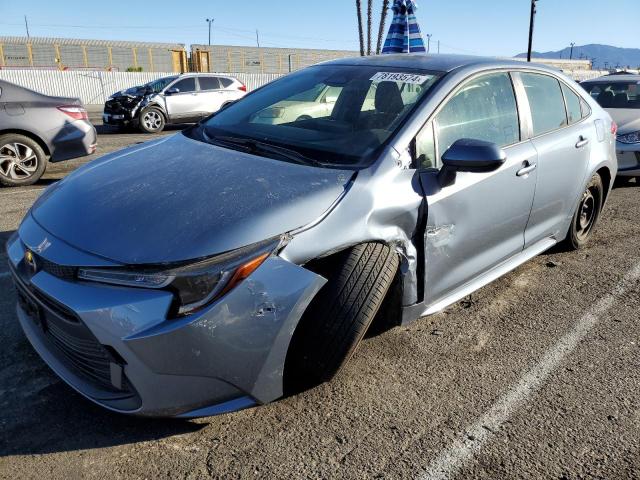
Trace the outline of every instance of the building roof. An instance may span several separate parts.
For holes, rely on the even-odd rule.
[[[21,44],[44,45],[74,45],[97,46],[111,47],[140,48],[177,49],[181,50],[185,48],[185,44],[173,44],[167,43],[145,42],[122,41],[110,40],[76,39],[68,38],[42,37],[11,36],[0,36],[0,44]]]
[[[617,75],[607,75],[585,81],[584,83],[612,83],[616,82],[625,83],[640,82],[640,75],[632,74],[623,74]]]

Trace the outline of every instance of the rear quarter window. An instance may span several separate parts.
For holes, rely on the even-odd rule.
[[[232,79],[220,77],[219,80],[223,88],[227,88],[231,86],[233,84],[233,80]]]
[[[566,104],[568,120],[569,124],[573,124],[579,121],[583,118],[581,104],[581,100],[577,94],[567,86],[564,84],[562,84],[562,91],[564,95]]]

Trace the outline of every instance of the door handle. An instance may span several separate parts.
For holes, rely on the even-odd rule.
[[[581,136],[579,141],[576,143],[575,147],[578,149],[582,148],[589,144],[589,139],[585,138],[586,137]]]
[[[526,160],[523,164],[523,168],[522,168],[515,174],[519,177],[522,177],[527,175],[532,172],[537,168],[537,164],[535,163],[531,163],[527,161]]]

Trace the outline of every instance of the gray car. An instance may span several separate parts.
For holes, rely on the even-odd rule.
[[[618,177],[627,180],[636,177],[636,183],[640,183],[640,75],[610,75],[581,83],[587,91],[612,117],[617,124],[617,153],[619,165]]]
[[[29,185],[34,183],[45,173],[47,161],[58,162],[95,153],[97,141],[96,130],[88,119],[87,113],[79,99],[49,96],[0,80],[0,185],[9,186]]]
[[[255,91],[204,122],[178,134],[110,154],[83,167],[43,193],[6,247],[18,295],[17,317],[33,347],[60,377],[89,399],[113,411],[142,415],[193,417],[221,413],[270,402],[300,386],[329,380],[348,360],[377,314],[388,324],[405,324],[439,311],[561,241],[573,249],[583,246],[591,236],[617,171],[611,117],[572,80],[546,67],[459,56],[392,55],[332,61],[297,72]],[[335,87],[337,98],[330,115],[277,124],[259,122],[255,113],[294,99],[319,86]],[[374,109],[365,101],[374,90]]]
[[[146,133],[157,133],[163,130],[166,124],[174,124],[196,122],[244,96],[247,91],[246,86],[237,79],[228,75],[187,73],[158,79],[147,84],[115,93],[106,101],[103,116],[103,124],[121,127],[134,126]]]

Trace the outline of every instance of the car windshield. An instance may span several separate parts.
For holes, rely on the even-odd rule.
[[[584,83],[583,86],[588,93],[604,108],[619,109],[640,109],[640,82],[635,81],[631,82],[616,82],[604,83],[600,82],[596,83]]]
[[[335,65],[324,65],[309,68],[287,76],[256,91],[219,112],[186,134],[195,139],[229,147],[240,146],[247,151],[258,143],[262,146],[277,147],[282,154],[285,148],[288,154],[286,160],[291,160],[294,153],[300,161],[329,167],[364,168],[373,161],[374,154],[393,134],[435,83],[441,74],[427,71],[386,67]]]
[[[150,89],[155,93],[161,92],[165,87],[178,78],[177,76],[172,76],[170,77],[164,77],[149,83],[144,86],[145,88]]]

